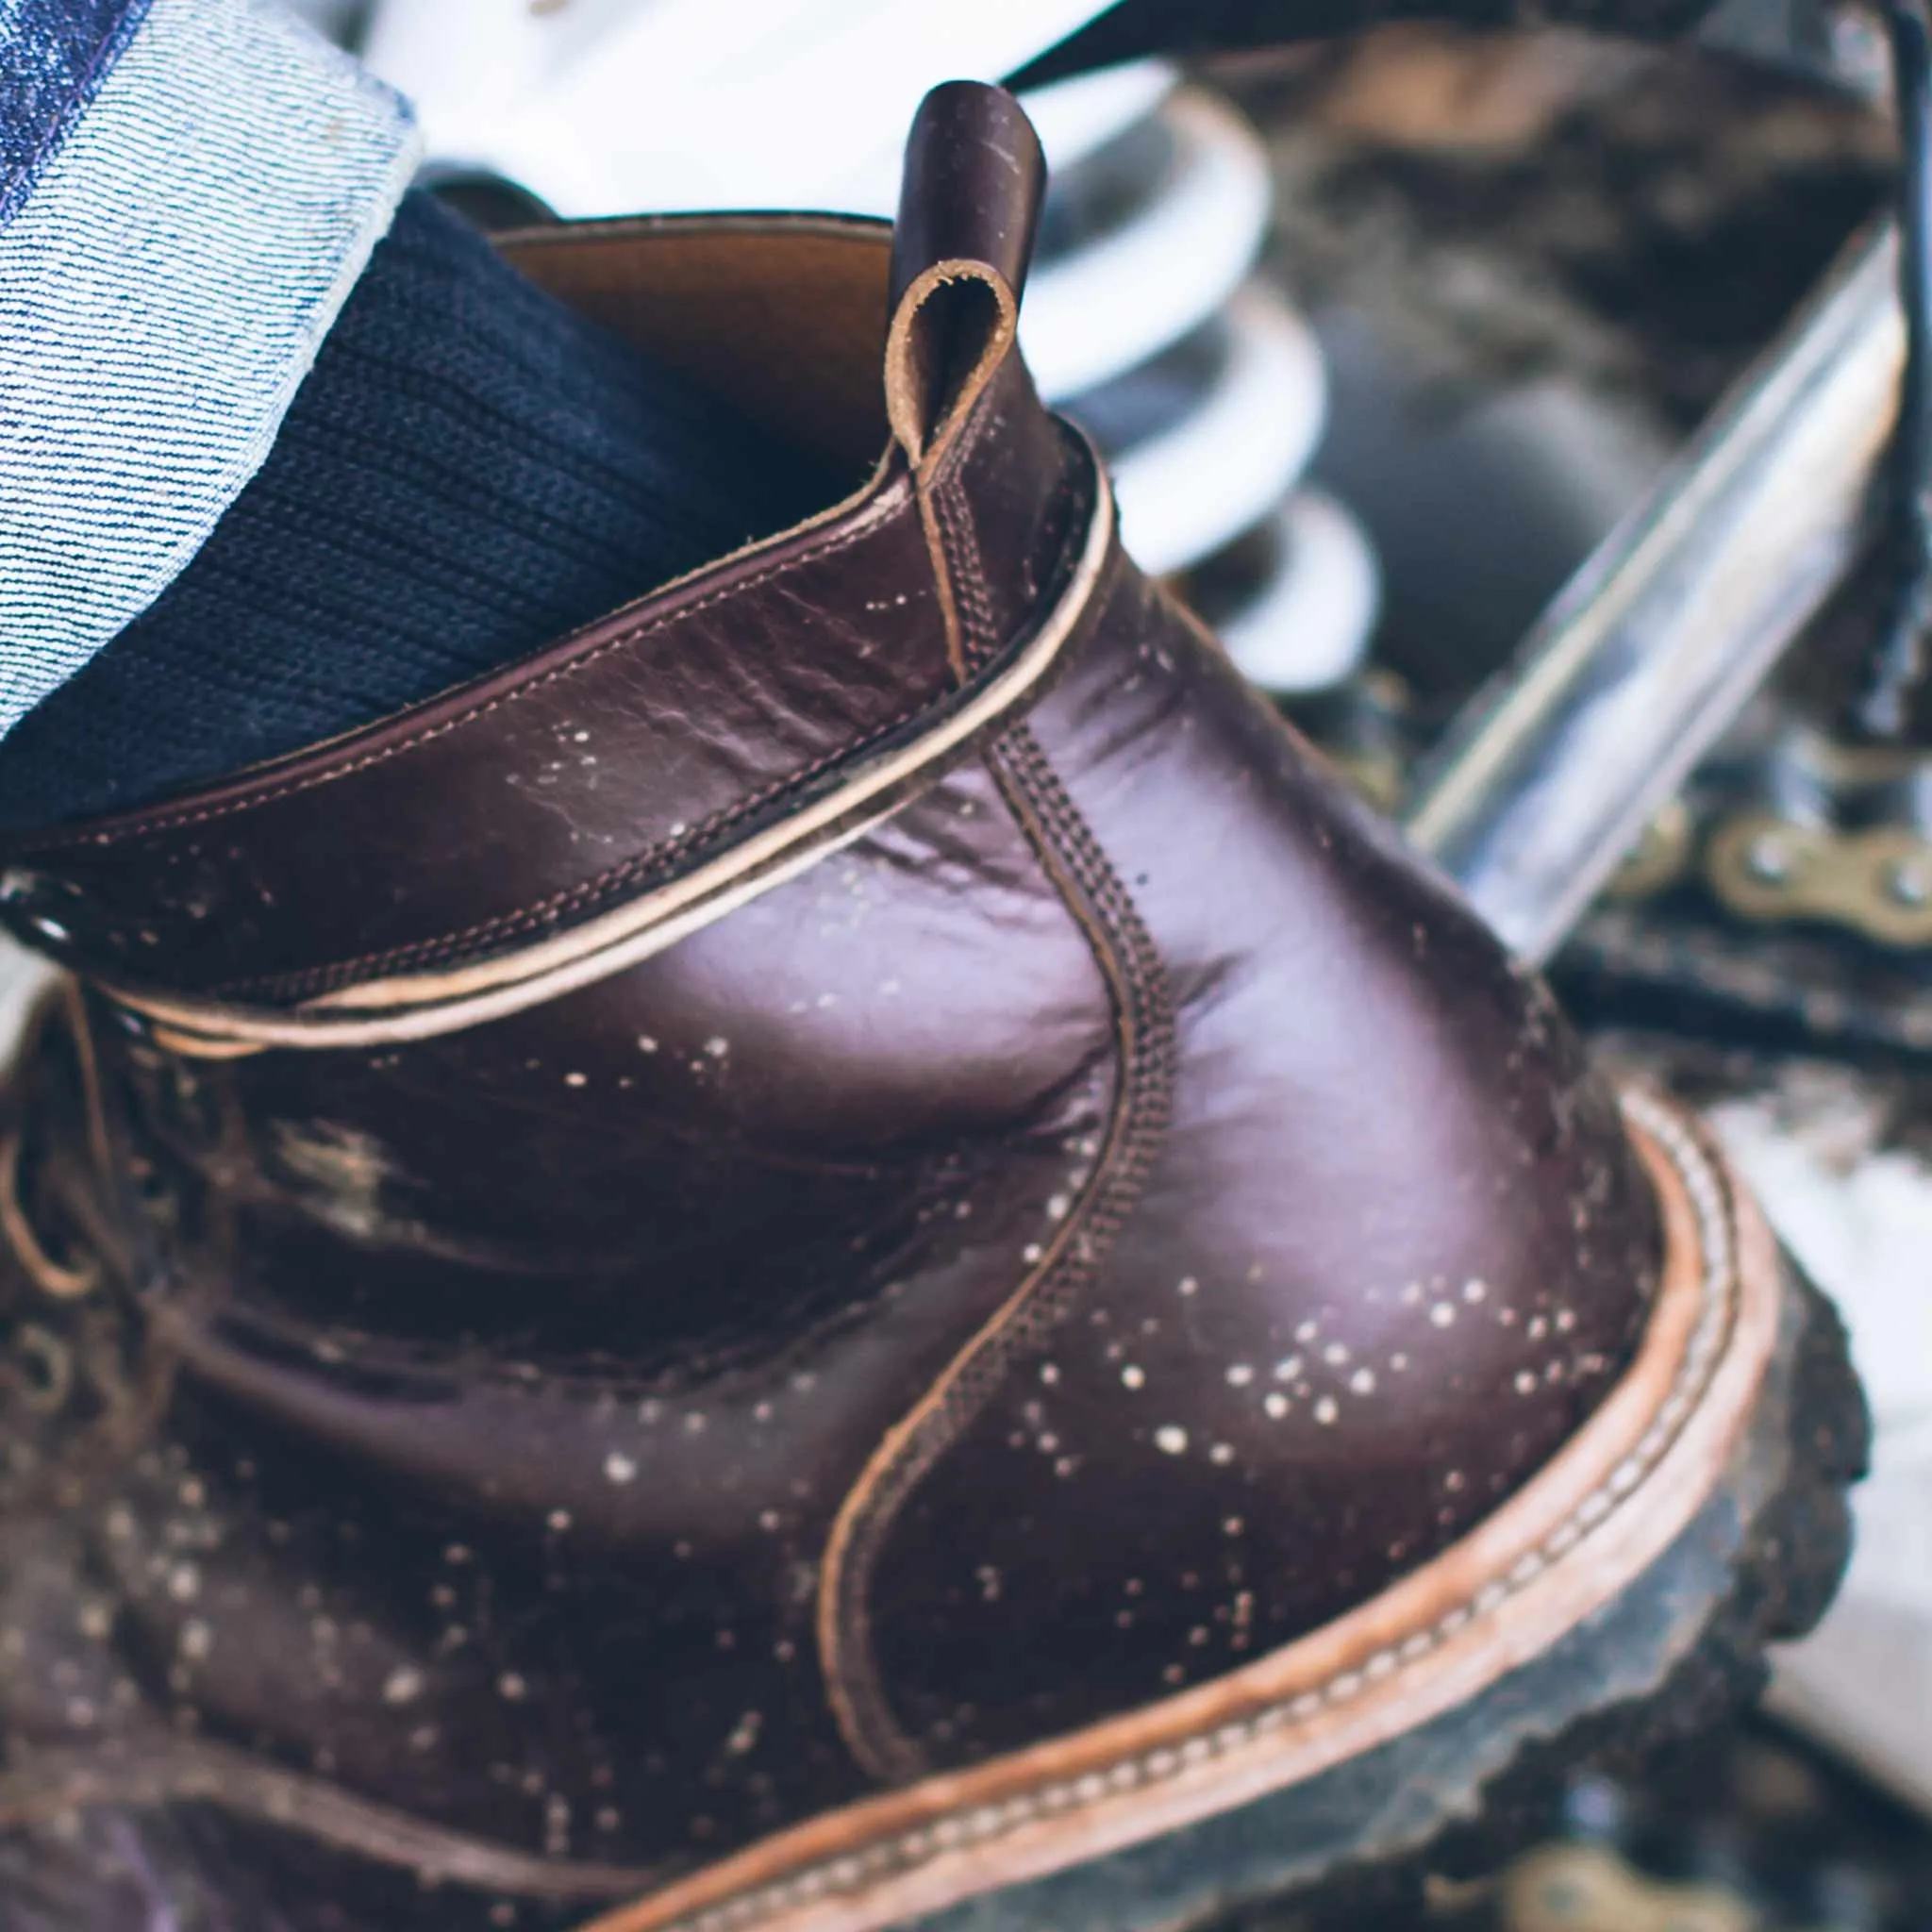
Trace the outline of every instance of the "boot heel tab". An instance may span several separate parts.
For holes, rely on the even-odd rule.
[[[1033,127],[1017,101],[1003,90],[977,82],[955,81],[934,88],[919,108],[908,140],[891,269],[891,322],[886,354],[887,404],[893,433],[916,466],[929,467],[1014,344],[1021,298],[1047,177],[1044,158]]]

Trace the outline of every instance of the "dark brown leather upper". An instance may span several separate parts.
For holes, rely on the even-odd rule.
[[[482,684],[167,808],[16,843],[4,854],[8,923],[92,981],[270,1015],[408,974],[490,965],[721,858],[986,691],[1080,583],[1083,611],[1056,679],[1027,712],[922,772],[881,824],[640,962],[492,1020],[382,1045],[212,1054],[101,991],[88,996],[90,1055],[48,1047],[20,1190],[32,1224],[94,1242],[172,1377],[140,1453],[91,1463],[61,1519],[107,1610],[0,1599],[28,1647],[0,1654],[0,1724],[42,1751],[188,1732],[539,1860],[674,1872],[890,1779],[980,1758],[1161,1696],[1321,1624],[1442,1550],[1551,1457],[1609,1388],[1640,1327],[1658,1260],[1655,1212],[1609,1098],[1543,991],[1240,681],[1212,641],[1118,554],[1088,544],[1100,488],[1085,445],[1040,408],[1011,347],[1009,319],[1040,179],[1017,109],[979,88],[957,92],[921,124],[897,270],[872,226],[741,220],[565,230],[521,256],[621,325],[659,249],[686,304],[716,283],[729,322],[636,332],[694,340],[714,380],[743,363],[848,390],[854,342],[812,317],[869,314],[872,370],[942,302],[943,350],[892,405],[897,443],[858,493],[813,524],[653,596]],[[353,1861],[331,1879],[388,1925],[418,1922],[410,1886]],[[108,1685],[84,1726],[45,1689],[54,1667]],[[420,1923],[482,1925],[494,1895],[463,1891]]]

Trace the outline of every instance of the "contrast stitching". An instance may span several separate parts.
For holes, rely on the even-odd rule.
[[[381,764],[464,728],[558,682],[573,677],[601,659],[725,602],[779,580],[868,538],[907,507],[890,486],[855,525],[762,572],[722,587],[705,597],[617,634],[570,662],[535,676],[465,712],[363,757],[281,786],[201,809],[150,814],[119,830],[103,832],[77,828],[13,849],[8,856],[22,860],[76,847],[119,848],[141,839],[220,820],[323,787]]]
[[[991,1399],[1014,1357],[1039,1343],[1091,1279],[1138,1198],[1171,1112],[1174,1053],[1173,1003],[1158,953],[1124,887],[1027,727],[1022,724],[992,746],[986,762],[1039,861],[1090,944],[1112,1003],[1118,1072],[1104,1146],[1079,1199],[1041,1262],[880,1444],[839,1510],[822,1564],[817,1636],[834,1720],[857,1759],[880,1779],[908,1781],[924,1769],[924,1755],[891,1712],[873,1645],[869,1604],[872,1577],[886,1540],[909,1496]],[[959,465],[985,427],[989,411],[983,403],[930,490],[929,548],[942,596],[950,592],[960,631],[962,672],[974,670],[999,641],[975,538],[961,517]]]
[[[861,1888],[888,1874],[914,1868],[942,1852],[983,1846],[1044,1815],[1068,1816],[1108,1797],[1165,1782],[1266,1737],[1302,1724],[1416,1666],[1476,1621],[1492,1615],[1631,1500],[1677,1438],[1715,1372],[1733,1327],[1738,1299],[1737,1247],[1728,1190],[1713,1162],[1674,1116],[1641,1094],[1627,1093],[1624,1108],[1674,1164],[1690,1198],[1706,1259],[1703,1310],[1668,1396],[1636,1447],[1574,1510],[1508,1571],[1428,1625],[1306,1692],[1175,1743],[1153,1747],[1115,1764],[899,1833],[866,1849],[822,1861],[796,1874],[675,1921],[662,1932],[743,1932],[782,1911]]]
[[[924,695],[869,732],[816,758],[682,833],[550,898],[473,925],[377,954],[366,955],[306,971],[227,984],[216,990],[223,994],[297,997],[328,990],[363,972],[433,962],[454,950],[512,937],[617,891],[657,867],[672,864],[764,807],[924,717],[957,693],[949,690]]]
[[[330,991],[358,975],[439,962],[455,950],[510,939],[606,898],[658,866],[669,865],[783,794],[934,710],[948,693],[940,693],[922,699],[858,739],[680,834],[548,899],[466,927],[393,949],[292,973],[223,984],[214,991],[226,997],[301,998]],[[943,568],[956,591],[961,580],[971,586],[970,603],[959,613],[975,646],[966,662],[969,673],[984,669],[998,654],[1001,643],[984,586],[981,555],[971,525],[958,524],[960,468],[982,436],[986,413],[983,407],[944,462],[945,475],[931,497],[944,553],[932,558],[935,573]],[[1074,491],[1071,476],[1062,476],[1042,511],[1049,520],[1070,501]]]
[[[911,1493],[981,1413],[1016,1360],[1039,1346],[1093,1280],[1136,1205],[1164,1138],[1175,1077],[1175,1025],[1171,994],[1158,953],[1126,890],[1027,726],[1017,726],[989,752],[988,765],[1041,863],[1088,939],[1113,1004],[1119,1071],[1106,1142],[1082,1196],[1047,1256],[881,1444],[841,1508],[823,1563],[819,1641],[835,1718],[855,1756],[878,1777],[904,1782],[924,1769],[924,1755],[892,1717],[873,1649],[869,1607],[872,1575],[891,1530]]]
[[[964,493],[956,475],[937,485],[931,499],[946,556],[947,569],[960,611],[961,626],[973,647],[967,655],[966,670],[974,671],[985,661],[994,632],[994,619],[986,588],[983,559]]]

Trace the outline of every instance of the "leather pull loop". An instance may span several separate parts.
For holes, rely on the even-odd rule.
[[[929,472],[1015,343],[1020,301],[1045,188],[1046,169],[1039,140],[1019,103],[1001,88],[958,80],[937,87],[924,100],[908,140],[891,272],[892,315],[886,354],[887,406],[892,431],[917,471]]]

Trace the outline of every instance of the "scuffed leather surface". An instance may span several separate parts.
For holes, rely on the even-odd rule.
[[[99,970],[181,990],[298,996],[390,971],[423,969],[563,926],[670,873],[761,810],[782,809],[804,780],[915,719],[951,689],[917,520],[902,479],[834,526],[603,623],[533,669],[525,664],[321,754],[298,758],[220,792],[108,826],[90,826],[7,854],[16,918],[55,917],[73,938],[62,952]],[[874,612],[848,612],[840,587],[854,580],[895,587]]]

